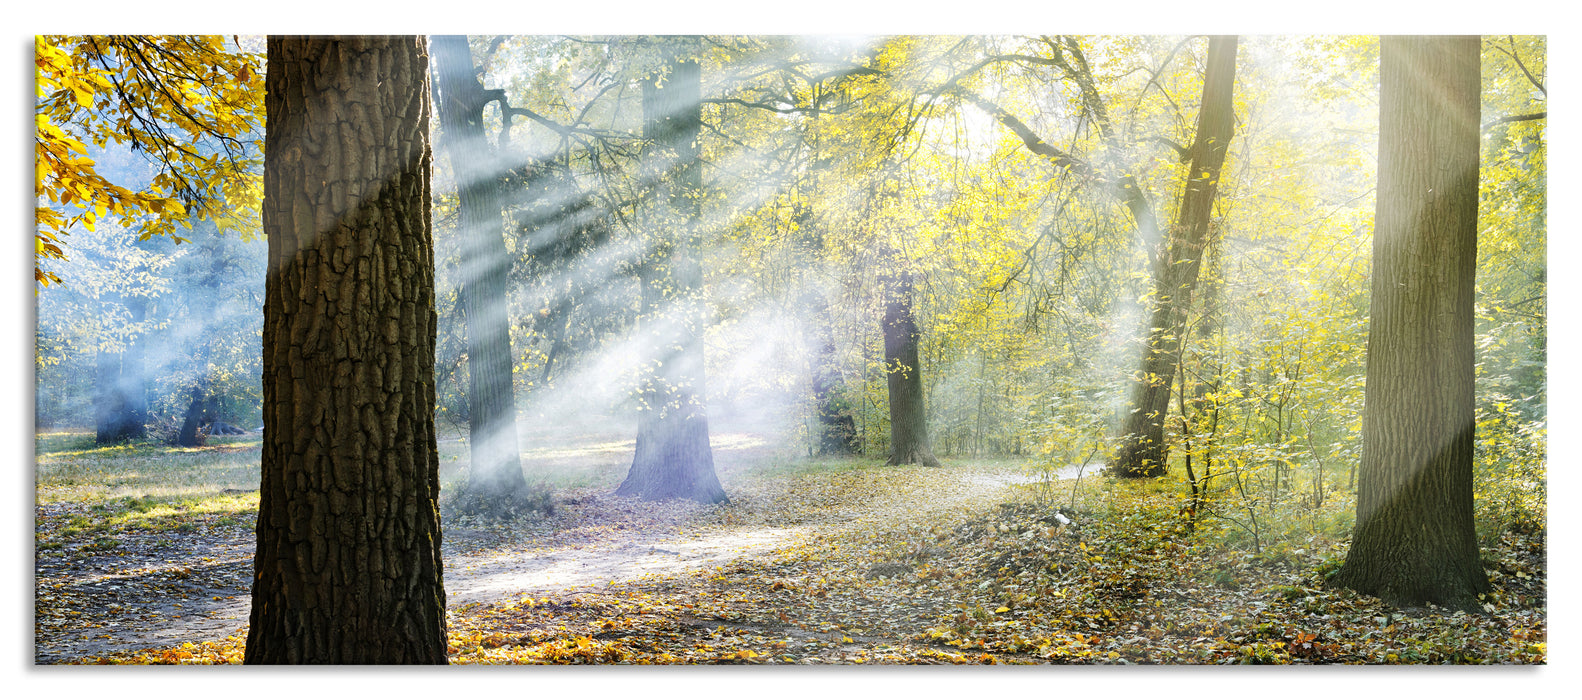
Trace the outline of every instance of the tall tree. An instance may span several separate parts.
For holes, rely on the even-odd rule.
[[[263,224],[270,252],[265,294],[262,480],[246,663],[446,663],[446,651],[434,413],[433,365],[435,324],[430,199],[428,55],[423,37],[269,37],[267,52],[267,122]]]
[[[467,324],[468,420],[472,464],[466,490],[486,499],[508,497],[528,488],[521,469],[513,389],[506,275],[510,263],[503,240],[499,154],[486,137],[483,119],[484,107],[497,99],[505,109],[501,91],[486,91],[476,75],[466,36],[433,36],[432,41],[438,86],[438,111],[444,140],[443,144],[458,185],[462,263],[461,297]]]
[[[1488,584],[1479,559],[1473,516],[1474,406],[1474,285],[1477,254],[1480,90],[1480,42],[1477,36],[1435,37],[1383,37],[1380,47],[1379,158],[1363,425],[1363,451],[1358,485],[1357,518],[1348,557],[1331,582],[1402,606],[1430,602],[1472,610]]]
[[[640,409],[634,458],[628,475],[615,493],[649,500],[684,498],[707,503],[728,501],[714,469],[705,404],[705,369],[702,336],[706,310],[702,299],[701,224],[702,174],[699,159],[699,140],[701,129],[701,68],[696,58],[682,54],[665,59],[661,70],[643,80],[642,105],[645,137],[653,143],[646,164],[659,184],[650,217],[650,249],[639,270],[641,297],[640,332],[648,336],[648,346],[655,352],[640,390]],[[678,41],[663,50],[681,53],[692,43]]]
[[[1110,473],[1128,477],[1157,476],[1165,473],[1165,447],[1163,425],[1197,281],[1212,222],[1212,208],[1234,125],[1233,94],[1237,40],[1234,36],[1210,36],[1197,129],[1191,147],[1182,147],[1160,136],[1152,139],[1175,147],[1190,168],[1174,226],[1161,233],[1153,205],[1136,176],[1124,172],[1127,167],[1114,161],[1130,149],[1115,128],[1083,51],[1074,37],[1042,38],[1050,52],[1048,56],[1007,55],[989,57],[947,81],[942,91],[953,92],[991,115],[1021,140],[1027,149],[1066,171],[1103,186],[1125,205],[1135,224],[1138,238],[1150,255],[1152,289],[1147,342],[1131,398],[1131,410],[1123,421],[1116,452],[1110,461]],[[1055,147],[1006,110],[964,88],[961,81],[986,65],[1006,60],[1055,66],[1077,86],[1082,115],[1096,126],[1104,145],[1099,162],[1090,162]]]
[[[1202,99],[1194,143],[1185,155],[1190,156],[1190,170],[1181,198],[1176,221],[1165,241],[1168,249],[1154,256],[1153,284],[1147,346],[1133,384],[1130,411],[1124,418],[1120,434],[1120,443],[1109,465],[1112,474],[1125,477],[1151,477],[1165,474],[1167,453],[1163,428],[1168,412],[1172,386],[1187,332],[1193,298],[1211,228],[1219,179],[1234,129],[1233,94],[1236,64],[1237,37],[1213,36],[1209,42]]]
[[[891,454],[886,464],[895,465],[918,463],[928,466],[939,466],[928,439],[919,347],[920,334],[913,313],[913,285],[911,272],[903,269],[884,273],[882,281],[885,305],[882,321],[891,426]]]

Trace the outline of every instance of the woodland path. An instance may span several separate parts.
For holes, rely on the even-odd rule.
[[[738,559],[767,557],[808,537],[833,534],[844,529],[927,521],[950,512],[986,508],[1005,498],[1009,485],[1028,480],[1009,463],[945,468],[883,467],[865,461],[815,479],[754,473],[750,466],[771,459],[756,436],[723,434],[715,439],[718,470],[733,500],[728,507],[669,502],[649,503],[611,496],[609,487],[588,487],[558,491],[561,503],[552,517],[508,528],[447,521],[443,546],[446,588],[451,608],[509,598],[595,590],[610,584],[722,566]],[[253,539],[251,518],[230,523],[210,524],[176,536],[130,534],[114,550],[83,557],[40,559],[35,569],[35,664],[49,664],[114,653],[220,639],[244,633],[249,613]],[[617,444],[579,458],[609,467],[629,458]],[[59,516],[78,506],[54,504],[39,507],[39,514]],[[566,460],[567,454],[550,451],[536,458]]]

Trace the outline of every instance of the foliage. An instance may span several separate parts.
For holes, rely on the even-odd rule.
[[[1545,37],[1485,36],[1477,327],[1476,526],[1496,591],[1487,620],[1433,610],[1401,612],[1322,586],[1350,535],[1360,452],[1377,120],[1377,41],[1371,37],[1244,37],[1237,72],[1236,127],[1168,418],[1169,476],[1123,487],[1098,478],[1144,340],[1151,248],[1116,182],[1130,176],[1159,220],[1168,222],[1186,175],[1177,150],[1195,131],[1204,42],[1186,37],[701,37],[696,44],[704,75],[702,256],[711,421],[756,429],[778,460],[722,473],[735,503],[721,510],[609,500],[629,457],[632,393],[647,349],[635,333],[638,264],[651,252],[641,216],[660,185],[644,165],[639,80],[659,69],[657,37],[478,37],[471,50],[515,111],[486,110],[485,121],[513,120],[501,141],[513,344],[529,480],[542,482],[515,519],[461,518],[467,504],[446,502],[447,546],[572,546],[741,528],[817,527],[808,541],[711,570],[575,593],[534,593],[452,612],[454,660],[482,663],[1544,663],[1544,554],[1547,532],[1547,149]],[[89,37],[39,41],[40,195],[59,194],[39,216],[43,257],[72,229],[72,261],[45,260],[74,284],[41,296],[35,350],[39,425],[81,424],[89,409],[95,352],[139,339],[168,351],[150,372],[154,407],[172,415],[200,383],[227,401],[240,422],[257,409],[256,246],[199,232],[196,247],[137,238],[229,200],[238,222],[255,215],[256,57],[208,39],[153,38],[133,46],[202,55],[222,80],[186,95],[197,121],[183,123],[172,100],[145,111],[200,158],[148,165],[115,145],[118,120],[143,129],[107,89],[136,80],[117,58],[97,59]],[[52,435],[40,443],[41,504],[84,498],[116,523],[94,531],[49,511],[45,551],[93,557],[136,549],[123,534],[138,508],[115,499],[179,499],[199,488],[173,472],[200,458],[141,444],[103,453]],[[914,276],[930,436],[949,466],[942,474],[874,465],[890,448],[880,278],[903,270]],[[437,398],[443,417],[465,424],[466,361],[450,173],[436,160]],[[874,508],[975,492],[972,477],[1027,484],[1015,505],[903,512]],[[790,460],[817,450],[816,416],[829,405],[851,415],[864,459]],[[230,660],[225,640],[196,640],[125,661],[189,663]],[[443,439],[445,493],[460,491],[465,444]],[[1034,151],[1001,112],[1069,160]],[[149,318],[133,324],[125,298],[150,300]],[[223,488],[245,488],[245,465],[230,464]],[[190,142],[228,132],[245,150]],[[157,153],[159,133],[145,128],[135,153]],[[715,431],[717,457],[740,447],[732,433]],[[826,406],[812,392],[818,376],[833,378]],[[210,298],[227,309],[189,328]],[[1051,507],[1078,523],[1059,531]],[[185,195],[181,178],[212,188]]]
[[[167,240],[139,240],[136,232],[112,222],[78,241],[75,257],[56,268],[70,275],[74,283],[39,297],[35,361],[37,383],[35,419],[41,427],[90,425],[93,421],[91,397],[95,392],[95,364],[100,353],[135,353],[155,419],[179,424],[196,391],[211,400],[215,416],[250,428],[257,425],[261,390],[261,359],[260,355],[263,243],[216,235],[211,225],[199,224],[204,235],[194,243],[179,246]]]
[[[238,38],[229,49],[219,36],[41,36],[35,38],[36,101],[36,281],[47,286],[61,279],[41,266],[45,260],[66,258],[63,238],[78,225],[91,232],[99,221],[112,218],[145,239],[165,235],[179,242],[178,226],[190,228],[192,218],[212,219],[223,229],[242,228],[258,217],[262,113],[262,55],[243,50]],[[112,141],[146,157],[157,169],[150,180],[140,185],[118,184],[99,172],[87,144],[103,149]]]

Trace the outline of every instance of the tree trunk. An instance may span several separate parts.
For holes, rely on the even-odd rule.
[[[202,438],[199,430],[208,411],[209,398],[204,390],[199,387],[194,387],[190,393],[190,402],[177,437],[177,445],[183,447],[196,447],[202,445]]]
[[[462,270],[461,297],[467,324],[469,441],[471,448],[471,469],[466,488],[469,492],[489,499],[519,493],[527,488],[520,462],[513,388],[506,275],[509,262],[504,244],[497,151],[484,136],[483,109],[490,99],[475,74],[466,36],[436,36],[431,39],[439,91],[438,113],[444,138],[443,143],[458,185]]]
[[[271,37],[268,41],[263,228],[268,240],[264,333],[262,480],[246,663],[441,664],[447,661],[441,557],[433,373],[435,325],[429,179],[427,52],[422,37]]]
[[[1195,141],[1191,151],[1191,170],[1181,198],[1177,221],[1168,238],[1168,252],[1155,257],[1152,308],[1149,315],[1147,344],[1132,390],[1129,414],[1125,417],[1116,453],[1109,464],[1110,474],[1126,477],[1156,477],[1166,473],[1167,452],[1163,427],[1168,414],[1171,388],[1188,326],[1194,292],[1212,222],[1212,207],[1234,125],[1233,100],[1237,37],[1210,37],[1203,95]]]
[[[918,344],[920,335],[912,313],[912,278],[909,271],[884,274],[885,310],[882,322],[891,424],[891,453],[887,464],[896,465],[917,463],[932,467],[941,465],[932,452],[927,433],[925,405]]]
[[[816,348],[813,360],[811,389],[818,430],[815,442],[818,455],[852,455],[858,452],[857,428],[849,407],[838,393],[839,377],[836,367],[834,338],[828,301],[819,292],[811,292],[804,297],[804,308],[811,309],[812,341]]]
[[[147,384],[143,369],[143,354],[144,344],[137,326],[146,319],[147,299],[136,297],[124,300],[117,298],[130,312],[130,323],[133,328],[128,332],[119,352],[113,352],[101,347],[96,358],[96,389],[95,406],[96,444],[109,444],[144,438],[146,434],[147,404]]]
[[[1359,479],[1356,524],[1346,562],[1330,582],[1402,606],[1430,602],[1472,610],[1488,585],[1479,559],[1473,515],[1474,370],[1474,305],[1479,163],[1480,74],[1479,37],[1383,37],[1380,49],[1381,71],[1378,193],[1375,225],[1361,469]]]
[[[615,494],[652,500],[682,498],[708,503],[728,501],[714,470],[705,405],[705,368],[702,336],[706,319],[702,294],[702,268],[698,262],[701,177],[698,142],[701,127],[700,66],[691,58],[669,61],[668,74],[652,76],[643,82],[642,102],[646,136],[652,143],[648,167],[654,167],[660,194],[651,210],[652,250],[639,271],[642,310],[638,332],[648,335],[654,355],[640,391],[639,423],[634,458],[629,473]]]

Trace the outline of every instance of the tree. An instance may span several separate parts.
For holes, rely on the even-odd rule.
[[[116,297],[108,303],[113,306],[123,306],[131,318],[125,331],[111,334],[124,336],[117,349],[110,348],[111,338],[101,339],[96,368],[97,393],[95,403],[96,444],[102,445],[144,438],[146,434],[148,382],[144,371],[143,350],[146,344],[141,327],[147,316],[147,298],[142,296]]]
[[[891,454],[886,464],[895,465],[918,463],[927,466],[940,466],[934,456],[928,439],[921,367],[918,347],[920,334],[912,310],[912,277],[909,270],[884,272],[882,283],[885,303],[882,322],[891,424]]]
[[[223,229],[255,220],[259,127],[263,93],[257,53],[227,49],[224,38],[217,36],[40,36],[35,39],[36,104],[36,217],[35,278],[40,284],[58,283],[60,278],[40,265],[47,259],[65,259],[64,236],[77,224],[92,232],[97,222],[112,216],[144,237],[169,236],[179,241],[177,226],[190,226],[190,217],[214,219]],[[111,140],[141,153],[157,166],[159,172],[142,188],[112,182],[100,173],[85,141],[103,149]]]
[[[1124,419],[1119,445],[1109,465],[1110,473],[1125,477],[1151,477],[1165,475],[1167,454],[1163,427],[1168,414],[1171,389],[1187,334],[1192,301],[1212,226],[1214,200],[1234,127],[1233,101],[1237,40],[1235,36],[1210,37],[1202,100],[1194,145],[1183,155],[1190,155],[1191,167],[1181,198],[1176,223],[1167,239],[1168,250],[1154,256],[1152,307],[1148,324],[1148,342],[1133,384],[1130,413]]]
[[[1393,605],[1440,604],[1475,610],[1477,594],[1489,589],[1478,554],[1473,516],[1474,397],[1474,283],[1477,252],[1480,90],[1480,44],[1477,36],[1437,37],[1382,37],[1380,48],[1379,156],[1361,465],[1358,484],[1357,518],[1347,559],[1330,583],[1380,597]]]
[[[633,464],[615,494],[650,499],[685,498],[709,504],[728,501],[714,470],[705,405],[705,374],[702,338],[705,308],[702,298],[702,267],[700,263],[702,174],[698,156],[701,127],[701,69],[696,58],[675,55],[664,62],[660,70],[642,81],[642,107],[645,136],[653,142],[649,166],[658,185],[651,213],[650,250],[639,268],[641,309],[639,332],[649,335],[648,347],[655,350],[640,389],[638,429]]]
[[[509,263],[502,234],[499,152],[489,144],[484,131],[483,110],[490,101],[498,101],[504,110],[503,91],[486,91],[477,79],[466,36],[436,36],[432,40],[438,88],[438,109],[446,151],[458,184],[462,262],[461,297],[467,324],[468,420],[472,467],[466,489],[473,494],[486,499],[507,498],[528,488],[521,469],[513,387],[506,276]]]
[[[1151,288],[1147,341],[1132,391],[1131,409],[1123,420],[1117,449],[1110,462],[1110,473],[1128,477],[1157,476],[1165,473],[1164,421],[1192,306],[1192,297],[1209,237],[1213,204],[1234,124],[1232,105],[1237,38],[1220,36],[1210,38],[1197,128],[1191,147],[1183,147],[1160,135],[1146,139],[1173,147],[1190,167],[1174,226],[1163,233],[1141,179],[1125,171],[1132,166],[1115,163],[1117,156],[1131,150],[1121,137],[1098,90],[1092,68],[1074,37],[1042,38],[1049,55],[991,55],[947,81],[941,92],[951,92],[981,108],[1018,137],[1029,152],[1042,156],[1064,171],[1101,185],[1125,205],[1134,222],[1137,235],[1151,262]],[[1103,144],[1098,160],[1091,162],[1051,145],[1024,122],[963,86],[963,81],[986,66],[1005,61],[1058,67],[1066,79],[1076,84],[1082,116],[1096,126]],[[1166,57],[1167,64],[1184,45],[1183,41]]]
[[[820,293],[811,290],[803,296],[803,306],[811,316],[805,325],[809,330],[809,343],[814,348],[810,379],[813,408],[818,427],[815,441],[817,453],[823,455],[851,455],[859,452],[860,442],[855,421],[846,399],[840,393],[832,317],[829,301]]]
[[[246,663],[446,663],[445,608],[440,544],[438,459],[434,431],[434,314],[430,195],[428,57],[423,37],[269,37],[267,119],[263,221],[270,252],[265,294],[262,480]]]

